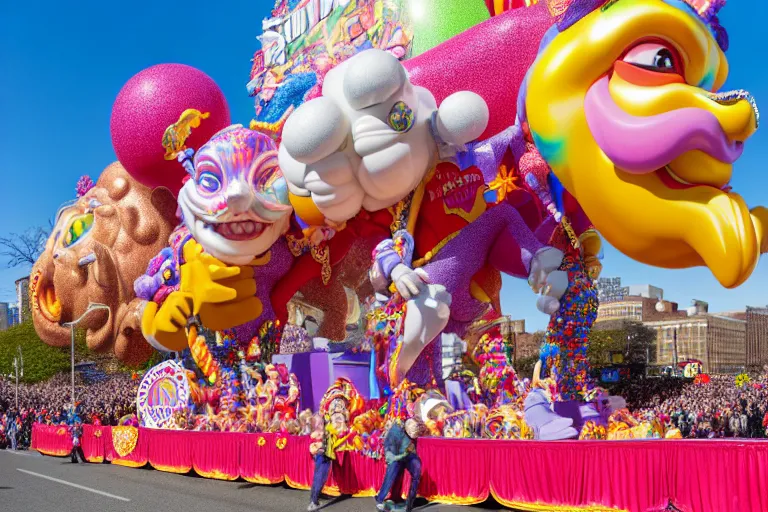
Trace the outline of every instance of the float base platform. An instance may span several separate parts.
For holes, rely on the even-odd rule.
[[[453,504],[478,504],[492,497],[503,505],[516,510],[556,512],[611,511],[643,512],[673,510],[688,512],[768,512],[768,441],[715,440],[563,441],[559,442],[470,440],[423,438],[417,444],[424,469],[419,494],[430,501]],[[310,489],[314,464],[309,452],[310,438],[267,434],[174,431],[124,427],[97,427],[86,425],[81,444],[88,462],[105,462],[131,467],[151,466],[158,470],[183,474],[193,471],[203,477],[231,480],[241,479],[258,484],[284,483],[295,489]],[[342,453],[334,466],[325,493],[373,496],[384,477],[385,464],[354,453]],[[71,438],[66,427],[34,425],[31,447],[45,455],[66,456],[71,452]]]

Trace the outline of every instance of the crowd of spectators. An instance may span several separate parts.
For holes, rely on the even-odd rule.
[[[737,387],[734,376],[710,375],[708,383],[695,383],[690,380],[666,377],[637,379],[621,382],[611,387],[612,394],[624,397],[630,410],[639,415],[648,413],[674,425],[685,438],[716,438],[725,437],[758,438],[768,437],[768,374]],[[71,387],[69,375],[59,375],[45,382],[31,385],[19,384],[17,409],[15,382],[0,377],[0,449],[11,444],[9,433],[14,433],[18,448],[27,448],[31,441],[31,430],[34,422],[49,424],[66,424],[71,404]],[[136,412],[135,400],[138,382],[129,375],[118,374],[96,383],[86,384],[78,377],[76,392],[79,416],[83,422],[117,426],[120,419]]]
[[[16,405],[16,381],[0,378],[0,448],[11,445],[11,433],[15,432],[18,448],[28,448],[31,442],[31,431],[33,423],[37,422],[45,424],[67,424],[67,414],[71,408],[71,379],[69,375],[59,375],[45,382],[34,384],[18,384],[18,409]],[[103,381],[87,384],[76,375],[75,398],[78,404],[79,415],[84,423],[99,423],[105,425],[117,425],[120,419],[126,415],[135,414],[136,408],[135,404],[138,384],[130,375],[116,374]]]
[[[709,382],[699,383],[673,378],[653,378],[633,380],[620,383],[611,389],[612,393],[624,397],[630,410],[639,414],[650,411],[655,416],[669,421],[677,427],[685,438],[718,438],[725,437],[758,438],[768,437],[768,375],[757,378],[737,387],[734,375],[709,375]]]

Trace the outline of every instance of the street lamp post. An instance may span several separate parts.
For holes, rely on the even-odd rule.
[[[673,360],[675,372],[677,372],[678,358],[677,332],[677,326],[674,326],[673,331]]]
[[[19,379],[24,377],[23,368],[23,354],[20,346],[17,346],[17,350],[18,356],[14,356],[13,363],[14,373],[7,376],[10,378],[15,378],[15,401],[17,412],[19,409],[19,402],[18,395],[19,383]]]
[[[63,326],[71,328],[71,404],[74,409],[75,403],[75,375],[74,371],[75,361],[75,354],[74,350],[75,346],[75,328],[87,315],[96,310],[103,309],[110,311],[109,306],[99,303],[90,303],[88,307],[80,317],[71,322],[64,323]]]

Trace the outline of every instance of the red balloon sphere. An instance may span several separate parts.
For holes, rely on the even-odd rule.
[[[185,143],[188,148],[197,149],[207,142],[214,134],[230,125],[230,112],[222,91],[208,75],[193,67],[179,64],[159,64],[143,70],[131,78],[120,91],[113,106],[110,125],[113,146],[118,159],[129,173],[138,181],[151,188],[165,186],[177,195],[187,171],[175,160],[164,160],[165,150],[162,145],[163,134],[168,127],[178,121],[181,114],[189,108],[210,114],[208,118],[202,120],[200,126],[192,129],[192,133]]]

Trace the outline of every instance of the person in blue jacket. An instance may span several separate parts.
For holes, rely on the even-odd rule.
[[[416,452],[416,440],[424,430],[422,424],[414,418],[404,421],[400,418],[395,418],[389,422],[384,442],[385,457],[387,468],[383,484],[376,498],[377,510],[382,511],[402,508],[394,503],[401,500],[393,496],[393,501],[385,501],[398,477],[407,469],[411,477],[411,481],[405,505],[405,511],[409,512],[413,510],[414,503],[418,490],[422,469],[421,462]]]

